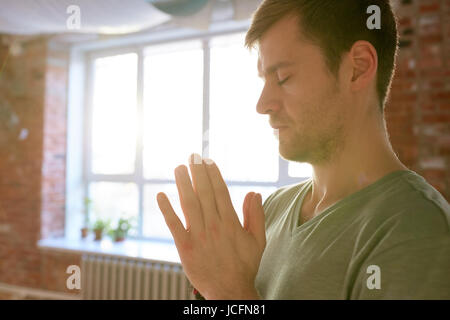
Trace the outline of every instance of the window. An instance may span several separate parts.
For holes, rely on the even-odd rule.
[[[121,216],[135,217],[136,228],[131,235],[137,238],[172,239],[156,201],[156,194],[161,191],[167,194],[181,221],[185,222],[179,201],[173,173],[176,166],[187,163],[189,155],[194,152],[213,159],[218,165],[228,185],[234,206],[242,223],[242,205],[245,195],[251,191],[260,192],[265,199],[280,186],[296,182],[311,175],[310,165],[289,163],[278,156],[278,144],[269,125],[267,116],[256,114],[256,103],[263,86],[262,82],[257,76],[257,52],[250,53],[244,46],[244,33],[239,33],[150,46],[115,55],[91,55],[92,80],[90,88],[90,127],[87,127],[86,192],[93,201],[93,216],[114,220]]]
[[[92,152],[92,173],[97,174],[130,174],[134,173],[136,143],[136,98],[137,56],[135,53],[96,59],[94,64],[95,72],[94,76],[93,103]]]

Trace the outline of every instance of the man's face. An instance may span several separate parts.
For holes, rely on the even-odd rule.
[[[339,88],[339,82],[328,70],[326,63],[319,47],[299,38],[298,18],[292,17],[286,17],[279,21],[268,30],[259,41],[259,53],[258,68],[259,74],[265,78],[265,84],[257,105],[257,111],[270,116],[270,124],[278,130],[279,147],[280,155],[285,159],[299,162],[322,163],[329,160],[334,153],[342,147],[344,131],[344,126],[347,117],[345,96]]]

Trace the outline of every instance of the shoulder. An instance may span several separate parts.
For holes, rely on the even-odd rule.
[[[367,205],[368,209],[360,219],[361,224],[360,239],[365,239],[372,242],[379,250],[384,250],[397,244],[409,241],[442,235],[442,236],[450,234],[450,206],[443,196],[422,177],[411,170],[402,175],[382,191],[372,196]]]
[[[436,299],[449,298],[450,280],[447,276],[450,265],[450,207],[444,197],[421,176],[411,171],[383,186],[383,190],[377,190],[368,200],[363,215],[357,217],[356,221],[358,229],[355,245],[353,261],[357,271],[357,275],[352,292],[352,298],[361,299]],[[378,266],[382,276],[381,290],[368,290],[366,284],[370,266]]]
[[[446,221],[448,227],[450,227],[450,206],[447,200],[431,185],[421,176],[411,170],[411,174],[402,176],[401,182],[409,188],[409,207],[426,210],[428,212],[432,212],[442,217],[442,219]]]

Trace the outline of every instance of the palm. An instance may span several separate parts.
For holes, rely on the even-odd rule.
[[[243,207],[244,219],[244,226],[241,225],[232,204],[227,187],[215,165],[191,164],[191,169],[193,180],[193,186],[184,165],[176,169],[177,186],[179,191],[181,206],[186,219],[186,230],[172,208],[166,196],[162,193],[158,194],[158,203],[174,238],[185,273],[193,285],[203,294],[212,297],[232,295],[234,291],[254,289],[254,281],[265,245],[264,215],[261,196],[251,192],[245,198]]]

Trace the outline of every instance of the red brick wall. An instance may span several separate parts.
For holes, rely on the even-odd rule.
[[[36,248],[36,242],[39,238],[41,194],[42,139],[43,141],[42,123],[44,104],[46,43],[38,38],[23,45],[23,52],[17,56],[8,55],[8,46],[1,45],[0,52],[2,64],[7,57],[7,62],[0,76],[1,104],[2,109],[0,122],[2,139],[0,149],[0,199],[2,223],[9,225],[9,232],[0,232],[0,241],[2,248],[0,252],[0,282],[6,282],[12,284],[20,283],[35,287],[40,285],[40,256]],[[23,140],[18,139],[21,129],[28,129],[28,137]]]
[[[65,174],[66,152],[66,102],[68,73],[69,53],[67,50],[50,47],[47,53],[46,66],[44,111],[43,136],[43,149],[42,182],[41,198],[42,202],[41,213],[41,228],[42,238],[64,236],[65,194]]]
[[[392,143],[401,160],[409,167],[423,176],[450,201],[450,24],[450,0],[434,0],[406,1],[398,0],[397,7],[401,48],[398,56],[397,71],[394,80],[390,100],[386,108],[386,118]]]
[[[41,237],[62,235],[64,228],[66,103],[67,85],[67,52],[52,49],[44,37],[26,42],[20,55],[10,56],[0,74],[0,283],[4,283],[74,293],[66,289],[65,282],[68,276],[65,272],[68,265],[81,263],[79,255],[55,253],[45,253],[37,249],[36,243]],[[387,123],[393,145],[400,158],[407,166],[421,174],[449,200],[450,194],[450,0],[417,0],[407,4],[399,5],[397,11],[399,18],[402,45],[398,59],[398,67],[386,112]],[[0,68],[7,56],[8,48],[0,35]],[[29,130],[26,138],[23,129]]]
[[[10,37],[0,37],[0,62],[4,66],[0,75],[0,283],[64,291],[68,275],[64,272],[69,264],[80,264],[78,255],[44,253],[37,248],[36,242],[43,237],[63,235],[64,231],[65,167],[65,146],[67,70],[68,54],[49,48],[47,39],[39,38],[24,42],[20,51],[15,54],[8,54]]]

